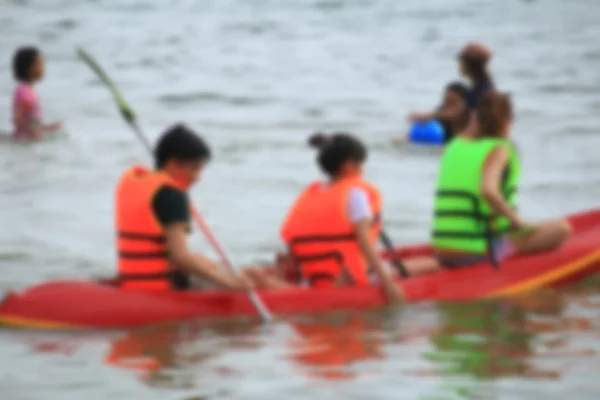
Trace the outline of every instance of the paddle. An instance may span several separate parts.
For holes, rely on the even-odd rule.
[[[491,265],[495,270],[499,270],[499,265],[498,256],[496,252],[496,249],[494,245],[494,240],[489,227],[489,224],[486,224],[486,232],[485,232],[487,251],[487,255]]]
[[[140,128],[137,123],[135,114],[128,105],[115,85],[90,54],[81,49],[77,50],[78,55],[97,75],[100,79],[110,90],[122,116],[136,134],[138,138],[150,153],[152,153],[152,146]],[[192,206],[192,215],[195,222],[219,256],[222,262],[233,275],[240,275],[233,267],[225,252],[196,208]],[[249,293],[250,300],[259,313],[264,322],[272,321],[272,316],[262,301],[253,289]]]
[[[403,278],[408,278],[409,274],[405,266],[400,259],[394,257],[394,246],[390,238],[384,230],[382,229],[380,233],[380,238],[386,249],[392,253],[391,261],[397,269]]]

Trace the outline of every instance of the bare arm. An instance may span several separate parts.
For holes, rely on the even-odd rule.
[[[383,263],[369,237],[369,232],[371,223],[370,219],[365,218],[355,224],[355,230],[360,248],[367,263],[369,265],[373,268],[379,279],[386,295],[390,303],[398,303],[402,301],[403,297],[401,290],[394,281],[391,275],[386,272]]]
[[[458,104],[447,104],[442,107],[436,111],[436,118],[440,119],[449,120],[454,119],[460,116],[465,110],[465,106]]]
[[[243,281],[235,276],[222,270],[218,265],[203,255],[198,253],[191,253],[188,248],[187,243],[187,224],[183,222],[177,222],[167,226],[165,230],[167,247],[170,259],[177,266],[193,274],[210,280],[222,287],[230,289],[241,290],[249,289],[248,285]]]
[[[483,170],[483,177],[481,187],[481,194],[495,212],[508,218],[513,226],[517,228],[522,228],[525,224],[506,202],[500,190],[502,174],[508,162],[509,153],[506,147],[500,146],[493,149],[488,155],[484,163]]]
[[[41,128],[44,132],[51,133],[55,133],[61,129],[63,125],[61,122],[52,122],[54,123],[42,124],[41,123]]]
[[[464,106],[452,104],[453,105],[445,105],[441,107],[435,111],[424,113],[412,113],[409,117],[410,120],[415,121],[424,121],[434,119],[451,120],[460,116],[461,113],[464,112]]]

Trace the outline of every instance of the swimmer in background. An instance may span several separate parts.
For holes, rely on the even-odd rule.
[[[44,124],[42,120],[42,114],[38,95],[34,90],[33,85],[44,77],[44,58],[41,52],[35,47],[20,47],[15,53],[13,59],[13,74],[18,83],[13,96],[13,137],[20,139],[39,139],[46,133],[55,133],[61,129],[63,123],[57,122],[49,124]]]
[[[467,106],[467,101],[469,93],[469,89],[463,84],[459,82],[452,82],[446,86],[441,104],[436,111],[428,113],[415,113],[411,114],[410,119],[414,121],[424,121],[436,119],[440,122],[444,130],[444,143],[449,142],[452,138],[461,133],[466,128],[469,121],[469,110]],[[406,137],[405,141],[409,140]]]
[[[495,88],[494,82],[488,67],[489,62],[492,58],[492,54],[488,47],[481,43],[475,42],[469,42],[461,51],[458,55],[459,67],[459,73],[469,80],[470,85],[466,94],[466,106],[470,114],[467,126],[461,131],[461,135],[472,136],[476,130],[476,119],[474,115],[474,111],[483,95]],[[409,119],[413,122],[435,119],[442,121],[451,121],[460,119],[464,112],[464,108],[457,104],[441,108],[436,111],[428,113],[413,113],[409,115]]]

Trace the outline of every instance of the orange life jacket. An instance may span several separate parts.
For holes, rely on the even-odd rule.
[[[161,187],[170,186],[180,190],[185,190],[164,172],[153,172],[142,166],[134,166],[123,174],[117,186],[116,193],[116,219],[119,283],[123,288],[136,290],[159,291],[167,291],[171,289],[171,284],[175,271],[168,260],[165,231],[153,213],[152,202],[155,194]]]
[[[357,240],[354,227],[348,216],[348,199],[350,191],[356,187],[366,190],[374,216],[374,221],[369,235],[375,245],[380,231],[381,194],[373,185],[359,178],[349,178],[327,186],[320,182],[315,182],[309,185],[296,201],[288,215],[281,230],[281,237],[286,244],[298,268],[299,276],[305,278],[313,286],[331,286],[345,272],[355,284],[369,284],[368,269]]]

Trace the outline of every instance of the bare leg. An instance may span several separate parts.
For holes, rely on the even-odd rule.
[[[294,287],[294,285],[288,283],[278,276],[278,272],[277,269],[269,267],[246,267],[239,272],[254,284],[257,289],[281,289]],[[190,276],[190,289],[211,290],[223,290],[223,288],[208,280],[194,276]]]
[[[407,270],[409,276],[415,276],[427,274],[439,271],[441,267],[436,257],[427,256],[419,257],[409,258],[403,261],[403,263]]]
[[[510,239],[516,250],[516,254],[522,254],[549,251],[559,247],[569,238],[572,233],[572,229],[567,220],[554,220],[540,223],[536,226],[532,232],[527,235]]]
[[[251,280],[258,289],[282,289],[291,288],[295,287],[295,286],[281,279],[275,274],[268,271],[264,269],[256,268],[245,268],[243,273],[247,278]]]
[[[419,256],[421,257],[416,257],[404,259],[402,261],[403,266],[405,267],[408,273],[409,277],[417,276],[431,273],[441,271],[441,267],[437,259],[437,258],[429,256]],[[390,267],[394,276],[394,277],[401,278],[400,272],[398,270],[390,260],[386,260],[386,262]]]

